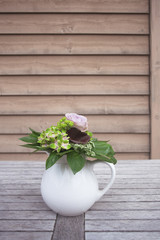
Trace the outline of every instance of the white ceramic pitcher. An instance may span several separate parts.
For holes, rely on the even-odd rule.
[[[50,209],[51,209],[55,212],[61,215],[66,216],[74,216],[79,215],[85,212],[98,200],[104,195],[114,182],[115,176],[115,169],[114,165],[107,162],[101,161],[87,161],[83,169],[74,175],[68,165],[66,155],[60,159],[51,167],[45,171],[42,178],[41,187],[41,193],[44,201]],[[93,170],[93,166],[98,162],[105,163],[110,167],[111,172],[111,176],[110,181],[107,185],[103,190],[99,190],[98,183],[96,176]]]

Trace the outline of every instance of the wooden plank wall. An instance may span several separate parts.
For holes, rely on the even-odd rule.
[[[0,106],[0,159],[4,160],[45,159],[45,156],[40,154],[30,155],[30,150],[21,148],[18,138],[26,134],[29,127],[41,130],[53,124],[66,112],[76,112],[80,114],[84,114],[88,117],[90,129],[101,139],[110,140],[116,150],[118,159],[148,159],[150,152],[150,144],[149,140],[150,130],[149,91],[149,5],[148,0],[96,0],[92,1],[88,0],[45,1],[27,0],[6,0],[0,2]]]
[[[156,159],[160,159],[160,107],[160,30],[159,26],[160,20],[160,1],[156,0],[152,0],[151,3],[150,25],[151,31],[151,37],[150,35],[151,41],[151,62],[151,78],[150,76],[151,82],[150,84],[151,88],[151,94],[150,98],[151,106],[151,133],[152,131],[151,138],[151,158]]]

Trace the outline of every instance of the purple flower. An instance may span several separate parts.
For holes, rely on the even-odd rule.
[[[87,131],[88,129],[88,123],[87,118],[81,115],[79,115],[75,113],[66,113],[65,115],[67,119],[73,122],[74,123],[74,127],[75,127],[83,132]]]

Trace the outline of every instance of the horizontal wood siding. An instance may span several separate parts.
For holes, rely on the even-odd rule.
[[[81,114],[141,114],[148,114],[148,96],[89,96],[3,96],[0,98],[1,110],[1,114],[5,115],[8,114],[17,115],[15,114],[24,115],[29,114],[37,115],[44,114],[42,115],[49,114],[64,114],[67,112],[74,112],[78,111]]]
[[[113,0],[96,0],[92,1],[88,0],[83,0],[79,1],[73,0],[65,0],[65,2],[61,1],[47,1],[47,5],[45,0],[36,1],[34,0],[1,0],[0,3],[0,12],[4,13],[5,12],[30,12],[34,13],[43,12],[47,12],[60,13],[67,12],[71,13],[78,12],[91,13],[89,12],[102,13],[129,13],[148,13],[149,9],[148,2],[148,0],[119,0],[121,1]]]
[[[94,75],[103,75],[107,74],[116,75],[147,75],[149,67],[148,58],[147,56],[0,56],[0,75],[52,75],[83,75],[81,74],[89,75],[93,74]]]
[[[147,35],[104,35],[96,35],[92,34],[92,35],[47,35],[0,35],[0,54],[9,55],[29,55],[54,54],[63,55],[65,54],[70,55],[74,55],[78,54],[80,55],[84,54],[91,55],[98,54],[104,55],[109,54],[113,55],[120,54],[120,55],[124,54],[147,55],[149,52],[148,44],[148,40],[149,40]]]
[[[17,138],[24,136],[28,131],[28,127],[42,130],[54,124],[67,112],[75,112],[88,116],[90,130],[94,132],[94,136],[104,140],[109,140],[117,153],[117,159],[148,159],[150,154],[150,143],[149,79],[149,5],[148,0],[97,0],[93,1],[85,0],[77,1],[71,0],[63,1],[27,0],[6,0],[0,2],[0,111],[0,160],[45,160],[46,156],[42,153],[30,154],[31,150],[20,147],[21,142]]]
[[[21,76],[23,75],[17,76],[6,76],[2,75],[4,76],[0,76],[0,94],[4,96],[7,95],[24,95],[28,96],[33,95],[90,95],[149,95],[149,80],[148,76],[114,76],[104,76],[100,75],[94,76],[95,75],[89,76],[59,76],[45,76]]]
[[[151,2],[151,12],[150,16],[151,26],[151,85],[150,83],[151,89],[151,98],[150,96],[151,105],[150,103],[151,109],[151,158],[155,159],[159,159],[160,157],[160,146],[159,148],[160,140],[160,31],[159,27],[160,17],[160,1],[156,0],[152,1]]]
[[[5,33],[10,34],[28,34],[32,33],[43,34],[104,34],[148,34],[148,16],[145,14],[32,14],[32,18],[29,14],[0,14],[0,32],[1,34]]]

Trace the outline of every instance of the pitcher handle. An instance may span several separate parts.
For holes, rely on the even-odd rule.
[[[98,162],[97,160],[94,164],[93,162],[94,166],[96,163],[104,163],[108,165],[111,171],[111,177],[109,183],[107,183],[107,185],[103,188],[105,189],[99,190],[98,189],[98,193],[97,200],[101,198],[109,189],[112,185],[115,179],[116,173],[115,167],[114,164],[103,161],[98,160]]]

